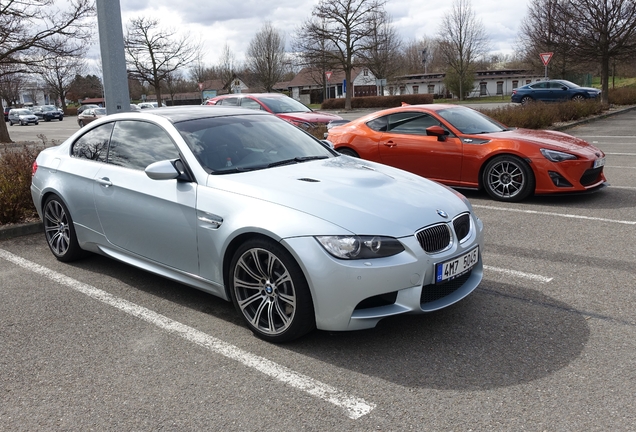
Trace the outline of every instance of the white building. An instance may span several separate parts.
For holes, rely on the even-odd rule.
[[[469,93],[469,97],[490,96],[498,96],[511,95],[513,89],[533,82],[542,80],[543,76],[536,74],[531,71],[516,69],[505,69],[501,70],[476,71],[474,85]],[[417,74],[398,77],[386,87],[385,94],[389,95],[396,94],[418,94],[425,93],[443,96],[447,93],[444,81],[445,73],[428,73],[426,74]]]

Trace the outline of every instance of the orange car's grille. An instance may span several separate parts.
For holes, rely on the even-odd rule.
[[[445,250],[450,245],[451,239],[451,233],[448,224],[439,224],[424,229],[416,233],[416,237],[421,246],[426,252],[431,253],[439,252]]]
[[[603,170],[603,166],[598,168],[592,169],[585,171],[580,180],[580,183],[584,186],[590,185],[595,183],[598,181],[599,177]]]

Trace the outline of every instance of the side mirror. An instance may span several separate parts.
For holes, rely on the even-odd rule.
[[[334,150],[335,149],[334,144],[330,141],[326,139],[320,140],[320,142],[326,147],[332,150]]]
[[[190,181],[190,176],[185,172],[185,168],[181,160],[177,159],[178,160],[164,160],[153,163],[147,166],[144,171],[148,177],[154,180],[172,180],[174,179],[186,181]]]
[[[446,141],[446,136],[449,135],[449,132],[440,126],[436,125],[432,126],[431,126],[426,129],[427,135],[428,136],[436,136],[438,137],[438,141]]]

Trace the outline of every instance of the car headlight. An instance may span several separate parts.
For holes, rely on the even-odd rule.
[[[403,245],[395,238],[379,236],[317,236],[315,237],[328,253],[337,258],[344,259],[365,259],[386,257],[398,254],[404,250]]]
[[[544,157],[553,162],[559,162],[567,160],[573,160],[577,159],[577,156],[570,154],[558,151],[546,149],[540,149],[540,150]]]

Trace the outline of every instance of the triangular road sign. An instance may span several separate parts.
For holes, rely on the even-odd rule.
[[[545,67],[546,66],[547,66],[551,59],[553,55],[552,51],[547,53],[540,53],[540,57]]]

